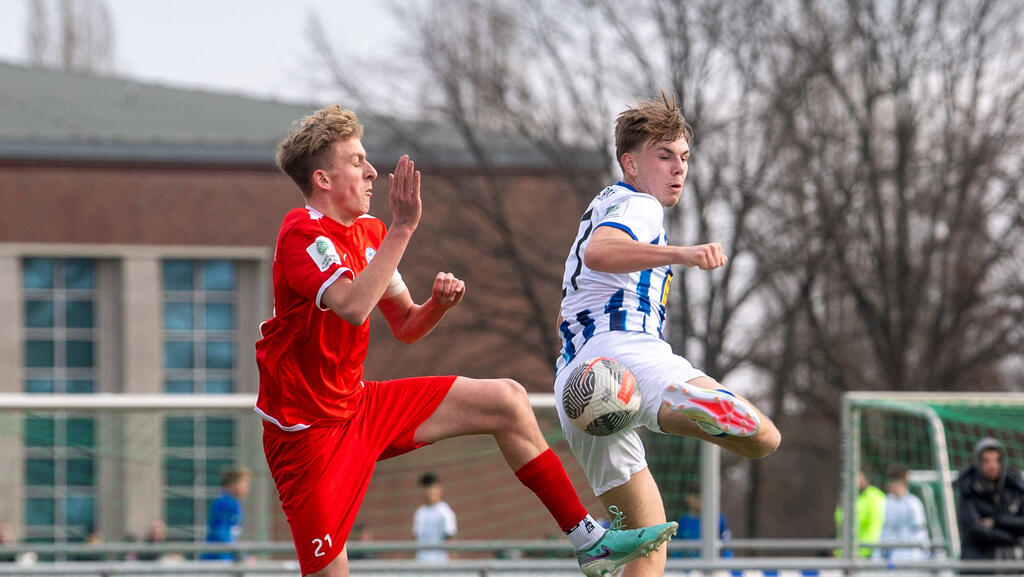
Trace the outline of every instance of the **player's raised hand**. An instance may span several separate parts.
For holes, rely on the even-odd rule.
[[[418,224],[422,210],[420,191],[420,184],[421,176],[419,171],[415,170],[414,162],[409,159],[408,155],[403,155],[398,161],[394,172],[389,174],[389,202],[393,218],[393,226],[410,226],[414,229]]]
[[[682,247],[684,256],[681,264],[692,267],[698,267],[703,270],[711,270],[724,265],[728,259],[724,254],[722,247],[720,243],[715,242],[706,244],[688,247]]]
[[[440,272],[435,276],[432,292],[432,297],[436,303],[446,309],[453,307],[461,301],[465,294],[465,283],[450,273]]]

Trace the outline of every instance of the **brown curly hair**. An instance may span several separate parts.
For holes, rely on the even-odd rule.
[[[642,101],[635,107],[630,107],[617,117],[615,127],[616,158],[620,164],[623,154],[634,151],[641,145],[651,145],[661,142],[673,142],[682,138],[689,143],[694,135],[693,129],[687,122],[677,106],[675,95],[670,98],[663,90],[661,97]]]

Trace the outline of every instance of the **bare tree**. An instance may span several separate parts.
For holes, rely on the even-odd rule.
[[[28,16],[27,24],[26,45],[29,62],[34,65],[44,65],[50,62],[50,26],[48,13],[45,0],[27,0]]]
[[[839,372],[842,389],[926,389],[1003,388],[993,367],[1022,350],[1021,322],[1024,306],[1014,295],[1023,278],[1018,267],[1024,245],[1020,157],[1024,133],[1024,77],[1006,75],[1023,64],[1016,22],[1020,18],[1013,2],[850,2],[839,11],[826,2],[805,2],[797,10],[778,10],[775,48],[789,67],[771,69],[764,86],[775,86],[774,109],[784,120],[785,146],[779,151],[790,169],[777,183],[788,225],[812,241],[807,248],[828,258],[805,258],[823,270],[807,306],[818,349]],[[787,82],[796,67],[804,89],[795,92]]]
[[[1024,80],[1021,76],[1020,14],[1013,2],[972,2],[804,1],[745,7],[758,18],[744,33],[762,49],[763,62],[751,70],[760,80],[763,113],[780,132],[776,153],[779,165],[765,218],[778,232],[767,236],[758,260],[791,266],[792,277],[767,293],[770,309],[794,315],[783,339],[765,346],[757,362],[773,375],[776,400],[792,407],[802,423],[822,423],[808,436],[806,425],[787,432],[787,444],[797,443],[811,454],[835,450],[839,395],[846,390],[975,390],[1013,387],[1002,367],[1020,357],[1024,308],[1021,296],[1024,237],[1020,158],[1023,144]],[[806,459],[799,470],[836,478]],[[785,488],[775,481],[764,488],[772,493]],[[819,532],[832,523],[825,514],[819,520]]]
[[[68,70],[102,71],[112,67],[114,50],[114,31],[108,8],[103,0],[60,0],[54,11],[58,17],[55,22],[50,19],[52,3],[45,0],[28,0],[27,45],[28,59],[32,64],[54,66]]]

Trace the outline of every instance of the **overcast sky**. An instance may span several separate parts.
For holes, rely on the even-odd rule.
[[[359,54],[369,54],[386,48],[395,21],[380,1],[327,0],[106,0],[113,22],[115,37],[114,74],[172,85],[243,93],[256,96],[293,100],[310,100],[309,83],[310,74],[302,69],[309,54],[303,35],[311,14],[317,14],[339,48]],[[26,26],[27,0],[0,0],[0,60],[15,63],[26,63]],[[49,0],[49,6],[54,7],[58,2]]]

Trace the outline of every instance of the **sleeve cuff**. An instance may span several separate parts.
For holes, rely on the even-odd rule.
[[[605,222],[597,225],[597,227],[607,226],[621,230],[627,233],[634,241],[638,240],[637,236],[633,232],[629,227],[621,223],[615,222]]]
[[[343,274],[348,273],[350,277],[354,280],[354,276],[351,270],[352,269],[341,267],[334,272],[320,287],[317,294],[315,304],[317,308],[323,311],[330,310],[322,305],[322,297],[326,290],[340,278]]]

